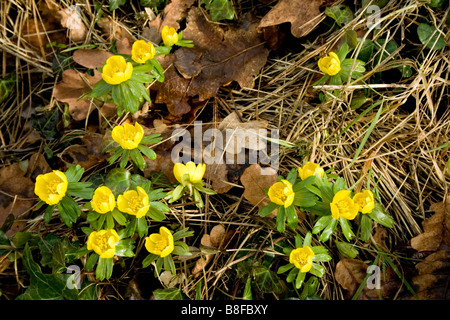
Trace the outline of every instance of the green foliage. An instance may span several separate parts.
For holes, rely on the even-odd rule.
[[[232,3],[230,0],[203,0],[202,2],[205,6],[205,7],[209,12],[211,20],[217,22],[215,21],[228,20],[233,20],[235,13]]]
[[[446,46],[446,42],[444,37],[441,32],[439,32],[434,26],[424,23],[420,23],[417,29],[417,32],[419,39],[423,45],[425,45],[426,48],[434,50],[439,50]]]
[[[337,24],[341,27],[353,20],[354,16],[352,10],[348,6],[341,4],[339,5],[335,5],[330,7],[326,7],[325,10],[325,14],[335,20]]]

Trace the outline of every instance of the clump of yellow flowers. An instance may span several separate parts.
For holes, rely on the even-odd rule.
[[[164,70],[156,57],[169,53],[174,45],[188,47],[193,47],[192,41],[184,40],[182,32],[177,33],[174,27],[164,26],[161,33],[163,44],[156,47],[153,43],[141,39],[134,42],[131,51],[131,55],[123,54],[117,54],[108,58],[101,71],[102,79],[96,83],[90,94],[91,98],[102,99],[106,102],[112,101],[117,107],[117,113],[120,117],[124,112],[136,113],[144,102],[144,101],[151,102],[150,95],[146,84],[156,81],[164,82]]]
[[[271,202],[260,210],[260,215],[265,216],[276,210],[276,227],[279,232],[285,232],[285,222],[293,231],[298,227],[298,210],[315,214],[319,217],[314,225],[312,232],[314,234],[321,233],[320,241],[328,240],[339,224],[346,239],[350,240],[355,235],[349,222],[354,220],[361,213],[359,218],[360,226],[360,239],[367,242],[372,228],[372,220],[387,227],[392,227],[393,221],[391,217],[386,215],[381,205],[377,203],[371,190],[364,190],[355,194],[347,188],[345,180],[339,176],[333,183],[319,164],[308,161],[304,166],[291,170],[286,178],[281,177],[268,189],[267,194]]]

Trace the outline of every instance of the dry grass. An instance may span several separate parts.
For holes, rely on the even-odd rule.
[[[280,174],[286,174],[291,168],[301,166],[307,159],[316,162],[344,177],[349,185],[358,189],[366,185],[376,189],[388,213],[395,218],[395,226],[390,232],[390,250],[408,245],[409,239],[421,232],[421,222],[427,217],[430,204],[442,200],[447,193],[450,180],[445,172],[449,148],[440,148],[450,137],[450,111],[447,107],[449,100],[449,47],[438,51],[420,49],[415,56],[403,52],[404,46],[419,49],[420,45],[405,37],[425,11],[437,25],[443,25],[448,12],[440,13],[425,9],[419,1],[391,1],[381,12],[386,22],[375,38],[397,40],[400,57],[395,62],[387,59],[365,73],[364,81],[379,72],[387,72],[398,67],[398,62],[411,67],[413,71],[412,77],[393,83],[379,82],[370,88],[360,82],[340,85],[341,95],[321,102],[311,87],[317,79],[317,58],[337,45],[346,30],[364,30],[367,20],[361,10],[355,14],[355,20],[336,32],[327,30],[319,36],[306,38],[301,51],[273,54],[257,78],[253,89],[223,88],[211,107],[224,106],[229,110],[239,111],[245,120],[268,119],[271,129],[280,129],[280,138],[294,144],[294,148],[282,148]],[[23,25],[34,26],[35,30],[45,23],[39,16],[35,1],[31,0],[0,2],[1,23],[2,76],[5,77],[8,64],[13,64],[18,79],[15,94],[1,104],[0,129],[2,166],[28,158],[31,152],[42,151],[42,145],[27,145],[27,137],[31,134],[29,116],[36,111],[36,102],[44,109],[62,108],[51,97],[52,86],[59,80],[52,77],[52,63],[46,59],[55,53],[46,48],[44,39],[50,36],[47,32],[33,33],[25,32]],[[260,262],[267,255],[279,255],[275,248],[284,237],[273,231],[273,225],[258,217],[257,210],[243,198],[240,190],[228,194],[210,198],[202,211],[179,207],[171,207],[171,219],[195,228],[197,232],[194,244],[198,246],[201,236],[219,222],[235,232],[232,242],[233,246],[216,255],[198,279],[189,278],[182,283],[182,289],[190,297],[195,296],[197,282],[202,281],[201,296],[205,299],[225,298],[236,294],[237,286],[235,268],[245,257]],[[371,92],[372,103],[383,101],[383,111],[357,158],[352,160],[366,135],[379,107],[358,118],[367,105],[357,110],[350,109],[352,98],[365,90]],[[84,44],[95,43],[106,49],[108,45],[100,31],[95,27],[93,7],[81,2],[82,16],[89,32]],[[333,276],[337,255],[327,266],[327,275],[321,280],[320,295],[328,299],[341,299],[345,296]],[[62,225],[46,226],[39,217],[29,222],[28,230],[74,236]],[[126,286],[132,275],[126,272],[124,276],[104,286],[103,297],[122,299],[118,287]],[[139,27],[131,17],[118,10],[111,17],[132,33],[138,33]],[[312,219],[308,216],[298,230],[302,235],[311,229]],[[182,268],[187,274],[196,262],[192,259],[184,262]],[[61,150],[62,139],[52,142],[52,150]],[[250,1],[238,1],[240,8],[248,8]],[[23,271],[10,267],[18,280]],[[38,46],[29,45],[30,35],[37,41]],[[370,249],[367,245],[357,242],[358,247]],[[62,0],[62,6],[68,7],[71,3]],[[318,91],[336,88],[324,87]],[[137,252],[143,247],[140,242]]]

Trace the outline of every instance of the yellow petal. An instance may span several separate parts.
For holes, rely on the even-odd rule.
[[[173,170],[174,176],[178,182],[182,183],[182,178],[184,175],[184,174],[188,173],[187,169],[185,165],[181,163],[176,163]]]

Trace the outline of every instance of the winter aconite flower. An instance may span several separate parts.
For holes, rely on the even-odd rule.
[[[133,67],[131,63],[126,61],[124,57],[118,55],[114,55],[107,59],[106,63],[103,68],[102,73],[102,77],[105,82],[112,85],[117,85],[121,83],[130,79],[133,71]]]
[[[339,58],[337,54],[333,52],[330,52],[329,55],[319,59],[318,64],[320,70],[326,74],[330,75],[331,76],[335,75],[339,73],[341,69],[341,64]]]
[[[206,168],[206,164],[200,164],[196,165],[191,161],[185,164],[180,163],[176,163],[174,166],[173,172],[176,179],[179,182],[183,185],[186,185],[190,183],[194,184],[202,181]]]
[[[111,190],[107,187],[105,186],[101,186],[96,189],[92,198],[91,203],[92,208],[97,212],[101,214],[104,214],[113,210],[115,209],[116,203],[114,195]]]
[[[303,180],[311,176],[318,175],[322,178],[323,178],[324,174],[324,170],[318,164],[311,162],[307,162],[303,167],[299,167],[298,169],[299,177]]]
[[[290,206],[293,202],[295,197],[295,193],[294,193],[292,184],[288,181],[283,179],[279,182],[277,182],[270,187],[268,191],[268,194],[270,201],[279,205],[283,205],[286,208]]]
[[[116,244],[120,239],[118,233],[113,229],[104,230],[96,231],[91,232],[88,238],[87,245],[87,250],[93,250],[102,258],[113,258],[115,253]]]
[[[174,45],[178,42],[178,35],[175,29],[166,25],[167,26],[164,26],[162,30],[161,35],[164,45],[170,47]]]
[[[365,190],[362,192],[356,193],[353,198],[354,203],[358,205],[359,207],[359,211],[364,214],[370,213],[374,209],[375,205],[374,197],[372,192],[369,190]]]
[[[65,197],[68,187],[68,181],[66,175],[62,172],[57,170],[53,170],[55,171],[45,174],[37,175],[35,186],[35,194],[43,201],[49,205],[54,205],[58,203]]]
[[[291,251],[289,258],[289,262],[295,265],[296,268],[300,269],[300,272],[306,272],[310,271],[313,262],[313,258],[315,254],[310,246],[305,246],[301,248],[297,248]]]
[[[347,190],[342,190],[337,192],[334,196],[330,206],[333,218],[338,219],[341,217],[349,220],[353,220],[356,216],[359,210],[360,206],[354,202],[352,198],[350,197],[351,191]]]
[[[133,43],[132,50],[132,60],[138,63],[142,64],[151,59],[155,56],[156,52],[156,51],[152,43],[144,41],[145,40],[138,40]]]
[[[147,237],[145,241],[145,247],[149,252],[153,254],[158,255],[163,258],[169,255],[174,249],[174,239],[172,233],[165,227],[160,227],[160,233],[154,233]]]
[[[150,207],[149,203],[149,199],[148,195],[142,187],[138,186],[137,191],[133,190],[129,190],[123,193],[123,195],[119,195],[117,201],[118,209],[123,212],[136,216],[136,218],[140,218],[146,215]]]
[[[133,125],[126,123],[123,125],[115,126],[112,131],[112,137],[115,142],[119,143],[122,148],[129,150],[136,149],[144,136],[144,131],[141,125],[137,122]]]

